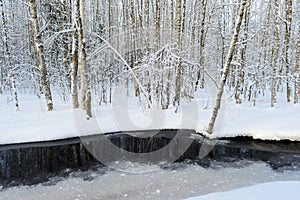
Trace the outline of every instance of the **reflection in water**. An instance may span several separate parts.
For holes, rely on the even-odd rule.
[[[98,172],[101,168],[101,174],[104,174],[109,168],[105,167],[90,154],[86,149],[81,140],[79,138],[45,143],[40,143],[17,145],[4,146],[0,147],[0,185],[3,187],[21,185],[23,184],[30,185],[48,181],[52,177],[65,177],[78,170],[83,171],[96,167]],[[139,159],[137,163],[144,163],[145,166],[157,166],[149,171],[158,169],[156,168],[173,169],[181,165],[178,163],[189,160],[189,162],[205,168],[233,167],[237,168],[242,167],[240,162],[244,160],[255,161],[262,161],[277,171],[290,170],[298,171],[300,168],[300,156],[299,143],[282,142],[282,143],[235,139],[236,140],[222,140],[218,141],[209,154],[203,158],[198,157],[201,146],[210,142],[201,137],[194,137],[193,141],[189,149],[184,152],[179,148],[175,148],[169,145],[163,153],[163,157],[171,157],[179,153],[183,155],[177,161],[177,164],[168,164],[158,167],[158,162],[163,162],[164,160],[157,160],[153,163],[148,160]],[[130,134],[123,133],[105,136],[96,136],[85,138],[84,142],[88,141],[88,145],[95,147],[98,152],[98,156],[105,155],[107,158],[108,151],[104,148],[103,137],[108,137],[111,142],[122,149],[130,152],[141,153],[151,152],[160,149],[170,143],[176,133],[175,131],[165,130],[150,138],[140,137],[142,138],[134,137]],[[112,155],[110,156],[112,165],[118,163],[118,170],[121,166],[118,162],[125,163],[129,160],[122,161]],[[188,137],[177,137],[175,143],[179,144],[185,142]],[[134,171],[139,169],[134,166],[130,167],[125,165],[124,170]],[[194,136],[192,131],[185,131],[190,136]],[[246,162],[242,162],[244,166]]]

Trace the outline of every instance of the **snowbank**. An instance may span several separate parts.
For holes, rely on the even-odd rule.
[[[289,181],[285,182],[274,182],[261,184],[250,187],[238,189],[236,190],[226,192],[209,194],[204,196],[190,198],[186,200],[237,200],[241,199],[246,200],[263,200],[270,199],[274,200],[293,199],[298,199],[300,196],[299,191],[300,185],[300,181]]]
[[[195,130],[200,133],[204,133],[211,114],[211,109],[206,109],[205,102],[199,100],[184,104],[184,106],[175,113],[175,107],[164,111],[154,108],[150,114],[144,108],[137,106],[138,102],[129,102],[125,98],[124,103],[94,107],[94,118],[90,120],[86,120],[80,111],[71,109],[71,103],[62,103],[59,101],[54,101],[55,109],[52,113],[45,111],[43,103],[37,97],[27,96],[20,96],[21,111],[15,112],[12,102],[8,101],[6,96],[0,96],[0,144],[20,143],[38,141],[45,141],[76,137],[86,135],[123,131],[159,129],[190,129]],[[300,106],[292,104],[280,103],[274,108],[270,108],[268,104],[259,104],[255,107],[249,104],[236,105],[232,102],[227,102],[225,108],[221,110],[220,115],[217,121],[216,132],[209,137],[215,138],[222,137],[250,136],[256,139],[300,141],[300,126],[298,122],[300,118]]]

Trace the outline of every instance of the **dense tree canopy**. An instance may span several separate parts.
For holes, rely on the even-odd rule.
[[[100,104],[111,102],[114,89],[120,85],[126,89],[128,94],[138,96],[149,106],[158,105],[165,109],[172,105],[179,107],[182,99],[193,99],[196,91],[207,88],[208,78],[219,83],[235,29],[240,7],[244,0],[169,0],[165,1],[155,0],[82,0],[1,0],[0,72],[0,94],[11,92],[18,108],[18,93],[30,93],[46,97],[48,110],[52,110],[51,90],[56,90],[65,101],[72,97],[74,109],[81,105],[90,116],[88,104],[91,100]],[[260,97],[269,98],[271,107],[275,105],[278,91],[286,93],[286,101],[298,102],[299,93],[300,5],[299,0],[246,0],[238,39],[234,48],[225,83],[225,87],[238,104],[248,100],[255,105]]]

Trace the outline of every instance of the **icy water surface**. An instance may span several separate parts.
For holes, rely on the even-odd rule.
[[[176,163],[164,168],[154,165],[146,165],[128,162],[120,163],[115,163],[124,167],[124,171],[110,170],[100,167],[81,172],[72,172],[67,178],[53,177],[50,181],[33,186],[12,187],[7,189],[3,189],[0,193],[0,200],[38,200],[42,199],[47,200],[71,200],[94,199],[180,199],[216,192],[225,191],[266,182],[292,180],[300,181],[300,171],[287,168],[283,168],[280,170],[275,170],[270,167],[264,162],[256,162],[243,160],[232,163],[213,162],[209,168],[205,168],[198,165],[185,163]]]
[[[254,140],[249,138],[238,138],[213,141],[199,136],[188,130],[184,131],[167,130],[163,130],[154,136],[148,136],[150,132],[144,132],[122,133],[89,137],[83,139],[77,138],[39,143],[32,143],[0,146],[0,200],[50,200],[115,199],[180,199],[212,193],[230,190],[265,182],[292,180],[300,181],[300,143],[285,141],[279,142]],[[106,145],[111,143],[121,151],[118,157]],[[160,152],[149,159],[144,156],[152,152]],[[134,153],[135,157],[126,157],[126,152]],[[181,144],[189,144],[188,148],[184,148]],[[141,137],[141,133],[149,137]],[[95,154],[99,160],[94,157]],[[169,162],[165,162],[170,158]]]

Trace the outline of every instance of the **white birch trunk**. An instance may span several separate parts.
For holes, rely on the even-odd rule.
[[[251,0],[248,0],[246,7],[246,12],[245,19],[244,36],[242,40],[245,41],[242,46],[240,58],[240,66],[237,66],[238,70],[238,79],[236,87],[236,91],[235,96],[236,104],[241,104],[242,102],[241,95],[243,91],[243,87],[245,80],[245,75],[244,70],[246,63],[246,55],[247,49],[248,31],[250,16],[251,4]]]
[[[79,0],[79,5],[76,6],[79,11],[78,24],[79,34],[80,54],[79,63],[79,67],[81,82],[81,106],[83,110],[85,110],[88,117],[92,117],[91,108],[91,95],[88,86],[88,77],[87,73],[86,56],[86,47],[84,31],[84,2],[83,0]]]
[[[44,47],[42,41],[41,35],[40,34],[40,30],[38,22],[37,15],[36,0],[29,0],[29,4],[31,13],[31,17],[33,25],[35,42],[37,53],[37,57],[39,61],[41,76],[41,82],[43,89],[47,106],[48,111],[52,111],[53,109],[52,94],[51,96],[50,84],[48,80],[47,70],[45,61],[44,52]]]
[[[8,42],[9,39],[7,33],[7,26],[5,17],[4,12],[3,4],[3,0],[0,0],[1,18],[3,29],[3,35],[4,49],[6,54],[5,57],[5,61],[7,66],[9,77],[10,77],[11,87],[12,92],[15,105],[15,110],[17,111],[20,109],[19,106],[17,90],[16,86],[15,75],[12,68],[11,54]]]
[[[204,61],[205,63],[204,56],[205,38],[205,32],[204,25],[205,27],[207,4],[207,0],[202,0],[202,9],[200,19],[201,17],[201,23],[200,40],[199,57],[199,61],[200,67],[198,70],[197,76],[197,80],[195,86],[195,90],[196,92],[200,83],[200,78],[201,80],[201,88],[204,88],[205,81],[204,78],[204,73],[201,72],[204,72]],[[202,74],[202,79],[201,77]]]
[[[298,33],[297,42],[296,59],[295,67],[294,82],[294,104],[299,103],[299,86],[300,78],[299,74],[300,62],[300,22],[298,22]],[[297,1],[298,10],[300,11],[300,0]]]
[[[272,79],[271,98],[271,107],[274,107],[276,102],[277,92],[277,77],[278,61],[279,47],[280,43],[279,32],[279,0],[275,0],[274,5],[275,3],[274,13],[275,21],[274,38],[273,57],[273,66]]]
[[[181,0],[177,0],[177,40],[179,49],[181,49],[181,32],[182,24],[181,20],[182,22],[181,7]]]
[[[292,0],[286,0],[286,11],[285,34],[285,44],[286,50],[285,48],[286,73],[287,80],[286,81],[287,102],[290,102],[291,100],[291,96],[290,77],[290,60],[289,56],[290,52],[290,42],[291,32],[292,14]]]
[[[78,92],[78,88],[77,83],[78,85],[78,47],[79,49],[78,40],[78,21],[79,13],[78,6],[79,2],[78,0],[74,0],[73,2],[74,4],[72,5],[73,11],[72,17],[74,32],[73,30],[72,41],[72,51],[71,70],[71,91],[72,101],[72,105],[74,109],[79,108]]]
[[[224,87],[225,86],[228,74],[231,64],[235,48],[236,48],[237,43],[239,35],[241,25],[244,14],[245,6],[247,2],[247,0],[242,0],[239,11],[238,17],[236,21],[234,33],[232,37],[232,39],[227,57],[225,66],[224,66],[221,80],[217,95],[217,97],[215,105],[210,122],[207,129],[207,133],[212,134],[212,133],[214,129],[215,123],[221,104],[221,100],[223,95]]]

